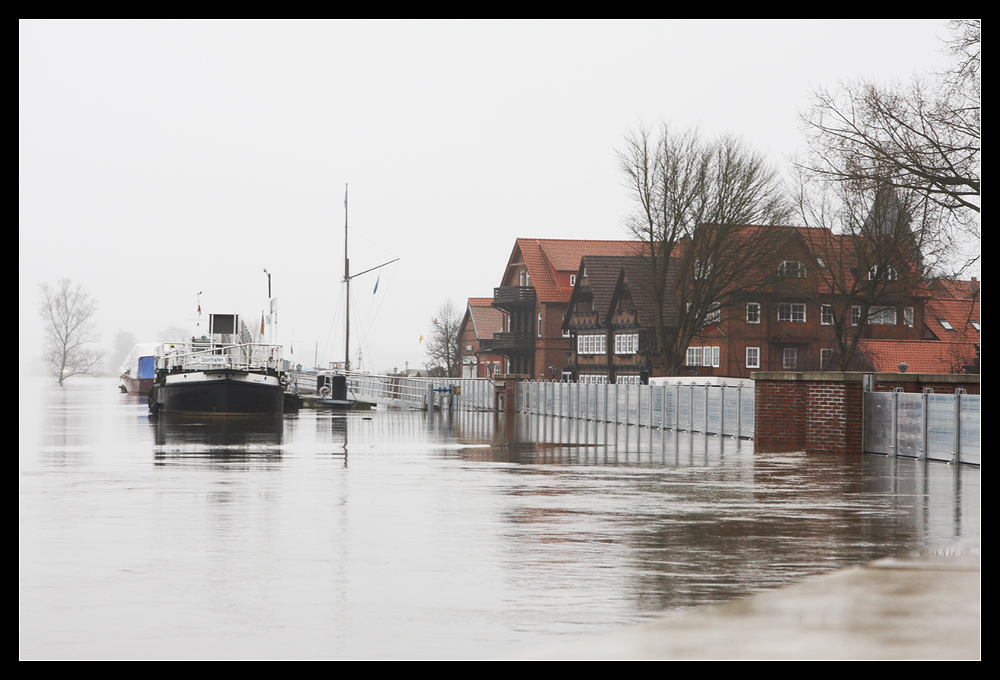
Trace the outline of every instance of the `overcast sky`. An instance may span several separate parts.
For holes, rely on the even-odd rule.
[[[352,283],[352,324],[369,370],[423,366],[426,359],[420,340],[441,302],[450,297],[460,309],[468,297],[493,295],[516,237],[626,239],[622,224],[629,203],[614,157],[625,133],[641,122],[738,134],[784,168],[804,144],[798,115],[807,108],[810,90],[856,79],[897,80],[944,68],[945,21],[865,21],[237,22],[19,22],[19,336],[22,363],[39,355],[42,327],[38,316],[39,284],[67,277],[83,284],[100,305],[96,324],[108,351],[120,330],[151,341],[167,326],[194,327],[199,290],[204,312],[240,313],[257,325],[267,302],[267,267],[279,307],[277,338],[296,361],[311,366],[318,342],[320,362],[343,359],[344,189],[350,184],[351,269],[356,273],[397,257],[400,261],[383,269],[376,294],[374,272]]]

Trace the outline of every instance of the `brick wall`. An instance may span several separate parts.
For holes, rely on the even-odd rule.
[[[760,372],[752,374],[755,381],[755,452],[801,451],[831,453],[862,453],[863,405],[863,387],[865,374],[828,372]],[[933,387],[936,393],[952,393],[960,386],[971,394],[980,394],[979,376],[966,375],[894,374],[872,374],[875,391],[891,391],[896,387],[903,387],[906,392],[920,392],[926,387]]]

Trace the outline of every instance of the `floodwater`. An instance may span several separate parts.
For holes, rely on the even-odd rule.
[[[19,658],[509,658],[581,635],[605,631],[683,609],[724,601],[883,557],[980,534],[980,469],[873,456],[753,455],[752,443],[618,428],[593,432],[561,421],[521,422],[508,426],[507,438],[494,433],[491,414],[434,415],[399,411],[339,414],[308,411],[275,420],[185,420],[150,423],[144,400],[119,394],[115,379],[73,379],[63,389],[41,378],[20,380],[19,443]],[[536,444],[529,441],[574,441],[570,444]]]

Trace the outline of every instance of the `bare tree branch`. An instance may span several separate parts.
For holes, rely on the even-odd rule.
[[[46,324],[45,333],[44,360],[61,387],[65,379],[75,375],[93,373],[103,357],[103,353],[88,347],[98,339],[94,329],[93,318],[97,306],[80,284],[75,284],[68,279],[62,278],[53,286],[46,284],[41,285],[42,297],[40,313]]]
[[[461,368],[460,359],[460,331],[462,316],[449,298],[439,308],[436,315],[431,321],[431,327],[426,344],[426,353],[430,359],[428,370],[433,374],[442,374],[442,377],[459,377]]]
[[[928,81],[917,77],[907,86],[896,84],[882,85],[865,81],[842,85],[837,91],[819,90],[813,94],[811,107],[803,117],[812,156],[799,166],[830,181],[868,182],[868,189],[877,190],[884,186],[921,194],[945,210],[940,226],[941,230],[957,229],[979,241],[981,202],[981,101],[980,20],[963,20],[950,23],[954,36],[946,45],[956,62],[954,68]]]
[[[697,333],[729,307],[769,280],[757,270],[765,256],[773,254],[780,232],[769,227],[786,222],[790,214],[777,173],[761,155],[736,138],[725,136],[705,142],[696,130],[674,133],[664,123],[657,133],[643,127],[626,136],[624,148],[618,153],[619,165],[636,206],[625,222],[630,233],[645,244],[644,255],[652,288],[656,342],[668,374],[677,374],[683,365],[687,346]],[[664,317],[669,303],[677,305],[677,321]]]

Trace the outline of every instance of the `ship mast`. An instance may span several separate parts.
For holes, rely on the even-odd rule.
[[[348,185],[345,183],[345,197],[344,201],[345,211],[344,242],[345,242],[344,257],[344,282],[346,285],[346,312],[345,335],[345,358],[344,371],[350,371],[350,354],[349,345],[350,323],[350,283],[351,279],[375,270],[397,261],[398,257],[377,266],[370,268],[352,276],[350,273],[348,253]]]
[[[345,335],[345,371],[350,371],[350,355],[349,346],[350,324],[350,278],[348,251],[348,185],[345,183],[345,201],[344,199],[345,213],[344,240],[345,241],[344,256],[344,281],[346,285],[346,312]]]

